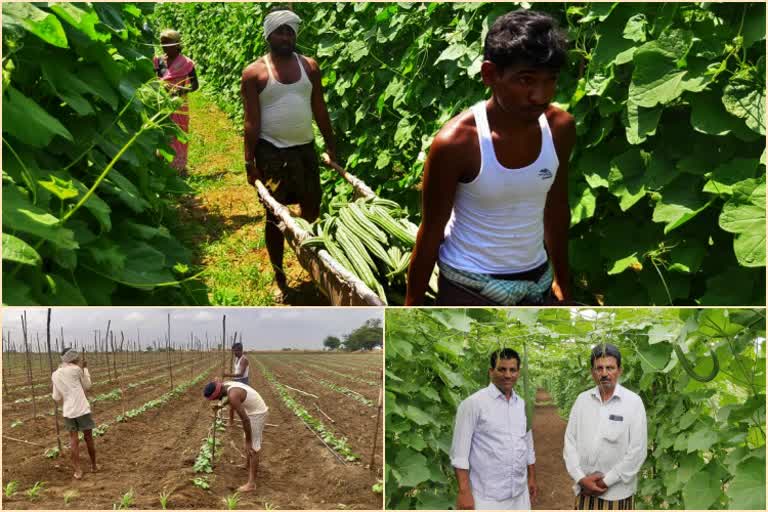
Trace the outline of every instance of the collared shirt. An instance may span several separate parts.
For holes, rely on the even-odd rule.
[[[527,490],[527,466],[535,463],[532,433],[526,430],[525,402],[513,391],[509,400],[492,382],[489,386],[473,394],[460,404],[457,411],[451,451],[451,463],[456,468],[469,470],[473,495],[483,500],[502,501],[516,497]]]
[[[63,363],[52,375],[53,391],[52,396],[55,401],[63,401],[62,413],[65,418],[76,418],[82,416],[91,412],[90,406],[85,395],[85,390],[90,389],[91,385],[91,381],[89,372],[87,368],[83,369],[78,365],[70,363]]]
[[[597,386],[580,394],[571,411],[565,435],[564,456],[566,467],[570,475],[575,480],[574,491],[578,495],[581,489],[577,482],[586,475],[599,471],[604,474],[603,480],[609,489],[599,497],[610,501],[620,500],[633,495],[637,488],[637,475],[647,455],[647,425],[645,409],[641,397],[617,383],[613,395],[605,403],[602,400]]]

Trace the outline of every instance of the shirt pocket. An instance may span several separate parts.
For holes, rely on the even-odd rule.
[[[607,419],[605,422],[602,435],[603,439],[610,443],[617,443],[621,441],[625,434],[627,429],[625,421],[620,421]]]

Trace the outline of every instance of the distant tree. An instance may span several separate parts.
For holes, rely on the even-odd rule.
[[[343,337],[343,342],[344,350],[350,351],[363,350],[370,350],[378,346],[382,346],[383,340],[383,331],[381,319],[374,318],[366,321],[364,324]]]
[[[151,352],[155,349],[150,345],[145,348],[145,351],[150,352]]]
[[[327,348],[331,350],[335,350],[339,348],[340,347],[342,342],[341,341],[338,337],[332,336],[327,336],[323,342],[323,345]]]

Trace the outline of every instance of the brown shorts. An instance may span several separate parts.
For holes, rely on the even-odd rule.
[[[256,160],[260,169],[264,174],[264,183],[274,198],[282,204],[298,204],[319,205],[322,197],[322,192],[320,183],[318,158],[314,148],[314,143],[284,148],[278,148],[266,140],[260,139],[256,147]]]

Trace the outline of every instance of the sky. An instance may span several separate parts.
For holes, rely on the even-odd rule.
[[[188,343],[191,331],[205,343],[206,330],[212,346],[220,340],[222,332],[222,316],[226,315],[227,339],[237,330],[239,342],[241,333],[245,350],[278,350],[284,348],[323,350],[323,339],[329,336],[342,337],[372,318],[383,319],[383,308],[362,307],[358,308],[220,308],[141,308],[99,307],[73,308],[58,307],[52,309],[51,324],[51,342],[58,336],[63,326],[65,343],[71,345],[75,337],[82,342],[92,343],[95,330],[106,331],[107,323],[111,319],[111,329],[117,337],[121,330],[132,340],[136,340],[138,328],[143,347],[158,338],[164,341],[167,330],[167,314],[171,314],[171,338],[178,343]],[[26,309],[30,340],[36,344],[36,332],[40,335],[41,343],[45,341],[47,308],[13,308],[3,308],[2,331],[4,338],[9,334],[17,346],[23,343],[20,317]]]

